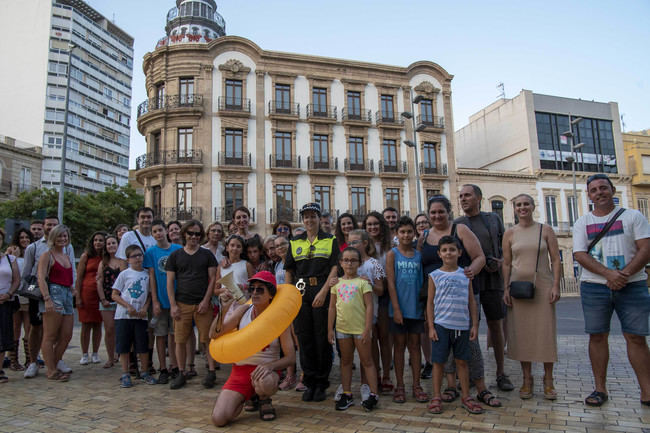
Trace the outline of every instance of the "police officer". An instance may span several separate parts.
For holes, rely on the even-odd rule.
[[[320,229],[321,209],[319,203],[306,203],[300,212],[306,231],[291,240],[285,266],[287,283],[295,283],[302,278],[305,284],[305,292],[302,299],[302,305],[294,325],[299,344],[300,360],[304,375],[303,382],[307,387],[302,397],[303,401],[323,401],[326,397],[326,390],[330,384],[328,378],[332,365],[332,347],[327,339],[327,321],[329,301],[330,279],[336,276],[339,250],[336,238]]]

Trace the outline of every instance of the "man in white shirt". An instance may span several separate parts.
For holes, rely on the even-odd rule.
[[[148,207],[142,207],[136,211],[136,220],[138,225],[138,229],[133,231],[129,231],[123,235],[116,253],[116,257],[121,259],[126,260],[125,252],[127,247],[131,245],[137,245],[144,251],[157,243],[151,234],[151,226],[153,219],[153,210]]]
[[[623,210],[615,205],[614,196],[616,189],[607,175],[598,173],[587,178],[587,190],[589,198],[594,203],[594,210],[578,219],[574,225],[573,241],[574,257],[583,268],[580,278],[580,286],[586,333],[590,335],[589,354],[595,381],[595,391],[584,400],[587,405],[600,406],[608,400],[606,379],[609,356],[608,338],[612,313],[616,310],[626,342],[628,357],[637,377],[641,390],[641,403],[650,407],[650,352],[645,338],[649,333],[650,299],[645,268],[650,258],[650,223],[640,212],[630,209]],[[614,223],[601,235],[611,219]]]

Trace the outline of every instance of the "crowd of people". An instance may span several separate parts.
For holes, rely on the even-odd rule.
[[[261,351],[234,364],[216,402],[211,418],[218,427],[233,421],[242,410],[258,412],[263,421],[276,419],[271,397],[279,390],[297,389],[305,402],[326,400],[335,351],[340,359],[341,383],[334,394],[335,410],[345,410],[354,404],[352,381],[355,349],[359,358],[361,406],[370,412],[377,407],[380,395],[390,395],[397,404],[408,400],[403,370],[411,368],[411,397],[436,415],[457,398],[471,415],[502,406],[498,398],[488,387],[478,333],[479,318],[485,317],[496,366],[493,376],[499,390],[507,392],[515,389],[504,367],[506,341],[508,358],[521,362],[520,399],[534,397],[533,362],[544,363],[543,398],[557,399],[552,369],[558,357],[555,306],[560,297],[561,253],[552,227],[534,221],[535,199],[523,193],[512,200],[518,223],[506,231],[497,214],[480,211],[482,192],[478,185],[464,185],[458,196],[463,215],[453,220],[450,200],[442,194],[430,197],[425,212],[412,219],[391,208],[370,212],[360,221],[347,212],[335,220],[314,202],[302,206],[300,226],[279,220],[265,239],[249,229],[250,213],[244,206],[236,209],[226,231],[218,221],[205,228],[199,220],[165,222],[155,218],[152,208],[139,208],[134,229],[120,225],[111,232],[97,231],[90,238],[76,266],[69,229],[51,215],[15,232],[6,253],[0,253],[0,360],[7,354],[3,368],[24,372],[25,379],[37,376],[42,363],[48,380],[67,382],[73,371],[62,358],[73,335],[74,308],[81,323],[81,365],[103,363],[103,368],[121,367],[120,387],[132,387],[134,376],[148,385],[167,384],[174,390],[184,387],[189,377],[196,376],[195,357],[198,348],[206,357],[206,371],[200,383],[207,388],[215,387],[218,365],[207,350],[211,339],[247,326],[271,306],[280,283],[304,284],[301,308],[292,325]],[[595,208],[574,224],[574,254],[581,267],[581,294],[596,389],[584,402],[597,407],[608,401],[606,382],[609,323],[614,310],[618,314],[628,348],[628,356],[639,381],[642,404],[650,405],[650,357],[646,340],[650,305],[645,267],[650,258],[650,226],[639,212],[614,205],[615,186],[605,174],[590,176],[586,188]],[[251,303],[234,302],[234,295],[222,281],[229,274]],[[420,380],[432,379],[432,394],[427,393]],[[30,283],[38,289],[27,298],[16,293],[27,294]],[[102,334],[106,361],[99,355]],[[19,358],[22,334],[24,362]],[[9,379],[1,370],[0,383]]]

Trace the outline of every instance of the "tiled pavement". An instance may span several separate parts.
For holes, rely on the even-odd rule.
[[[516,391],[498,394],[505,407],[487,410],[483,415],[468,415],[457,402],[444,406],[444,414],[436,416],[428,415],[425,404],[416,403],[409,395],[407,403],[400,405],[392,402],[390,396],[381,396],[378,410],[368,413],[363,411],[356,396],[357,404],[345,412],[335,412],[332,399],[320,403],[302,403],[301,394],[292,390],[278,393],[273,400],[279,416],[275,422],[262,422],[256,413],[244,413],[230,426],[221,430],[236,432],[278,431],[283,432],[381,432],[394,431],[417,432],[482,432],[493,431],[516,432],[583,432],[590,433],[611,432],[650,433],[650,409],[639,404],[639,391],[625,353],[625,343],[620,335],[610,337],[611,357],[609,376],[610,401],[601,408],[587,408],[582,399],[594,388],[586,348],[587,336],[559,336],[559,361],[556,367],[556,386],[559,396],[556,402],[544,401],[541,388],[542,370],[540,364],[534,367],[536,397],[527,401],[519,400],[517,390],[521,384],[517,363],[508,360],[506,367],[516,387]],[[8,371],[10,382],[0,386],[0,432],[179,432],[191,433],[217,430],[210,424],[210,413],[219,388],[204,390],[200,384],[203,360],[198,356],[199,377],[190,380],[184,389],[173,391],[166,385],[138,384],[132,389],[119,389],[119,368],[103,369],[101,364],[79,367],[78,326],[65,358],[75,370],[69,383],[54,383],[46,381],[43,371],[36,379],[24,380],[21,374]],[[486,357],[488,383],[494,383],[494,361],[491,350]],[[218,383],[223,384],[229,368],[223,368],[218,374]],[[333,367],[333,384],[338,382],[338,367]],[[358,380],[358,368],[354,377],[356,391]],[[425,388],[430,392],[431,382],[426,381]],[[485,336],[481,335],[481,342],[485,349]],[[496,393],[496,385],[489,386]]]

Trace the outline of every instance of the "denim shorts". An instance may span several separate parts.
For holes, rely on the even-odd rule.
[[[339,339],[353,338],[360,339],[362,338],[362,334],[352,334],[336,331],[336,338]]]
[[[108,307],[104,307],[100,301],[99,306],[99,311],[111,311],[115,312],[116,310],[116,302],[111,302],[109,306]]]
[[[71,288],[53,283],[48,283],[49,291],[49,296],[53,303],[55,311],[56,312],[62,315],[73,315],[74,310],[73,307],[73,297]],[[45,302],[40,300],[39,305],[39,313],[46,313]]]
[[[469,342],[469,330],[455,330],[446,328],[441,325],[433,323],[438,337],[438,341],[432,341],[432,362],[439,364],[446,364],[450,352],[453,348],[454,359],[469,361],[471,357]]]
[[[650,297],[646,280],[636,282],[629,283],[619,291],[610,290],[606,285],[588,282],[581,282],[581,295],[585,324],[585,333],[592,334],[609,333],[611,318],[615,310],[621,323],[622,332],[630,334],[645,336],[649,335]]]

